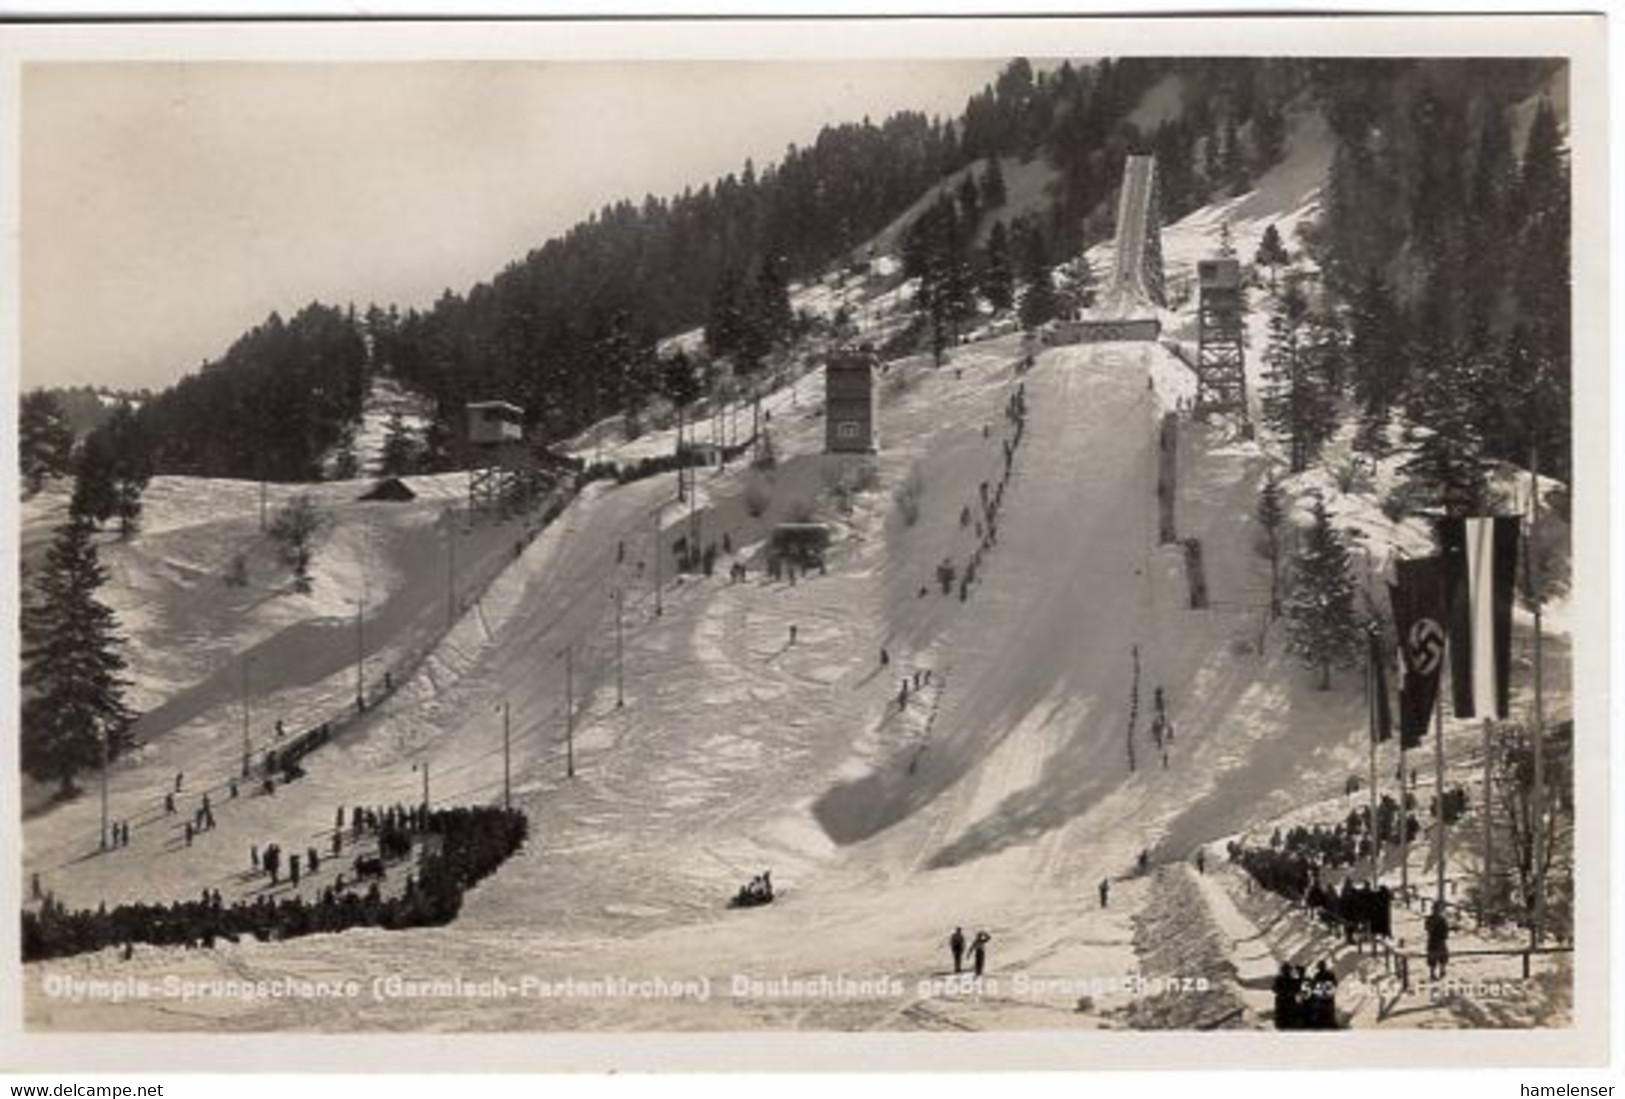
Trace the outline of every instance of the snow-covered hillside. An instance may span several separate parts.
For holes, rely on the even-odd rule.
[[[345,805],[491,803],[503,791],[503,710],[511,714],[511,792],[533,825],[523,850],[470,893],[451,928],[365,930],[189,951],[141,946],[53,961],[56,975],[217,977],[265,973],[330,980],[398,973],[426,979],[497,973],[550,981],[618,974],[710,983],[711,997],[614,996],[305,1000],[94,1003],[24,993],[31,1025],[91,1029],[1099,1029],[1270,1025],[1257,981],[1281,961],[1331,955],[1350,984],[1372,978],[1368,960],[1314,938],[1303,916],[1274,910],[1221,863],[1224,842],[1287,822],[1332,823],[1348,812],[1347,778],[1366,767],[1365,697],[1351,674],[1319,692],[1265,620],[1267,573],[1250,516],[1273,446],[1185,420],[1177,433],[1177,535],[1200,540],[1209,606],[1192,610],[1184,546],[1158,540],[1158,426],[1192,389],[1187,368],[1158,342],[1046,347],[1028,372],[1014,332],[956,346],[940,370],[921,354],[885,362],[877,379],[882,448],[875,457],[824,455],[823,377],[817,361],[783,366],[760,397],[776,462],[702,469],[693,496],[678,502],[673,475],[588,487],[536,538],[527,520],[476,523],[448,511],[467,488],[458,476],[414,480],[415,502],[360,503],[361,481],[308,488],[328,515],[311,594],[293,594],[258,526],[259,486],[169,478],[153,482],[143,533],[103,549],[147,716],[140,751],[113,771],[112,814],[133,824],[130,847],[94,855],[98,808],[90,798],[38,809],[25,824],[25,871],[70,906],[189,897],[208,887],[235,899],[314,897],[347,863],[276,888],[248,872],[249,845],[319,843]],[[1327,154],[1319,122],[1296,118],[1289,157],[1249,193],[1194,213],[1162,233],[1169,281],[1186,281],[1226,221],[1244,258],[1270,223],[1288,240],[1314,212]],[[374,679],[390,668],[395,689],[273,796],[220,797],[240,754],[244,675],[255,746],[348,708],[359,644]],[[851,304],[865,339],[894,322],[903,291],[876,265],[862,281],[798,286],[795,302],[809,309]],[[833,532],[826,569],[770,580],[763,548],[775,522],[812,516]],[[630,438],[610,420],[570,442],[575,455],[624,463],[674,450],[675,425]],[[991,932],[990,985],[946,982],[944,938],[955,925]],[[1472,1021],[1448,1001],[1423,1001],[1392,1019],[1352,994],[1348,1008],[1369,1025],[1440,1026]],[[1374,492],[1340,495],[1338,520],[1365,528],[1367,545],[1407,546],[1415,530],[1379,528]],[[769,867],[781,892],[765,909],[727,909],[735,888]],[[220,827],[184,844],[176,830],[203,790],[214,790]],[[715,576],[674,574],[677,540],[718,549]],[[1493,1025],[1525,1024],[1535,1010],[1564,1012],[1561,962],[1540,970],[1548,998]],[[751,405],[702,420],[698,440],[748,435]],[[863,995],[799,996],[787,981],[876,981]],[[1160,688],[1178,739],[1153,747],[1146,730]],[[1472,727],[1451,727],[1452,781],[1470,772]],[[178,771],[187,775],[179,818],[159,808]],[[939,585],[943,562],[960,578],[975,559],[974,583]],[[223,582],[236,556],[246,559],[247,585]],[[1191,321],[1185,304],[1167,313],[1174,334]],[[1554,672],[1547,699],[1557,713],[1566,702]],[[1200,976],[1200,989],[1146,985]],[[273,487],[272,510],[297,490]]]

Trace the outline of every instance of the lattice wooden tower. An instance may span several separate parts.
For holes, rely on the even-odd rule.
[[[1237,411],[1245,418],[1247,414],[1244,333],[1245,297],[1239,261],[1233,259],[1211,259],[1198,262],[1199,299],[1196,413]]]

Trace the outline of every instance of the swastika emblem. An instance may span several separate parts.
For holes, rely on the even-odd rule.
[[[1438,669],[1442,660],[1445,641],[1443,628],[1433,619],[1424,618],[1418,620],[1411,626],[1406,640],[1405,653],[1407,663],[1414,673],[1425,676],[1434,674]]]

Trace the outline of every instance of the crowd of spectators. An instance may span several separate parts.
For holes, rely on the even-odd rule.
[[[22,912],[22,952],[24,962],[118,947],[128,958],[135,943],[210,949],[221,939],[235,942],[245,937],[269,941],[365,926],[395,929],[448,923],[459,914],[463,893],[494,870],[524,843],[529,826],[525,815],[517,810],[469,806],[435,810],[392,811],[377,818],[379,854],[356,856],[354,877],[347,882],[342,873],[313,900],[297,895],[275,900],[265,893],[226,904],[218,890],[204,889],[196,900],[167,903],[133,903],[71,911],[49,895],[37,909]],[[400,892],[385,896],[383,886],[390,868],[411,859],[415,849],[419,855]]]

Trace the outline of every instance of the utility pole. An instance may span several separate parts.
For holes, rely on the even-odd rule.
[[[566,668],[566,718],[567,778],[573,778],[575,774],[573,748],[573,650],[567,648],[565,652]]]
[[[357,713],[365,713],[364,679],[364,615],[365,599],[357,599],[356,629],[357,643],[357,671],[355,700]]]
[[[506,698],[501,705],[503,720],[503,800],[505,809],[511,809],[511,740],[510,707]]]
[[[100,849],[104,851],[109,847],[108,838],[109,810],[108,797],[109,734],[106,728],[102,728],[100,738]]]
[[[666,549],[663,538],[662,523],[664,505],[663,502],[656,505],[654,528],[655,612],[657,617],[663,616],[663,583],[662,579],[663,559]]]
[[[617,709],[624,707],[624,642],[623,613],[624,591],[621,585],[617,584],[614,593],[616,608],[616,656],[617,666],[616,671]]]
[[[683,442],[684,410],[680,405],[677,410],[677,427],[675,456],[677,465],[678,501],[682,502],[685,498],[685,473],[683,461]]]
[[[368,545],[364,535],[361,547],[360,563],[361,567],[361,592],[357,606],[357,664],[356,703],[358,715],[366,710],[365,688],[365,663],[364,616],[369,594],[368,579]]]
[[[455,625],[457,613],[456,578],[456,566],[457,520],[455,504],[447,512],[448,523],[447,586],[447,628],[449,629]]]
[[[251,657],[246,653],[241,657],[242,717],[242,768],[241,777],[246,779],[249,775],[251,767],[249,665]]]

